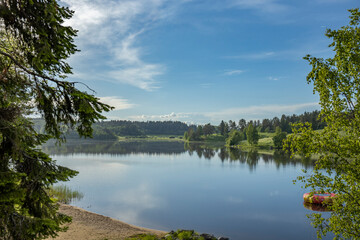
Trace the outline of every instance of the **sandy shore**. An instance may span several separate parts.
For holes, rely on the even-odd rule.
[[[73,220],[71,224],[68,224],[69,228],[66,232],[60,233],[56,240],[106,240],[104,239],[113,240],[117,240],[124,239],[127,237],[143,233],[149,233],[158,235],[163,236],[166,232],[161,231],[143,228],[135,226],[101,215],[97,214],[75,207],[67,205],[61,205],[59,210],[60,212],[72,217]]]

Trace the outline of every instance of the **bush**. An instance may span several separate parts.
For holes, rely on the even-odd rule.
[[[128,240],[217,240],[217,238],[212,235],[208,234],[202,234],[200,235],[193,230],[177,230],[176,232],[172,231],[167,234],[163,237],[158,237],[154,235],[150,234],[141,234],[128,238],[125,239]]]
[[[240,144],[240,143],[244,138],[244,134],[241,132],[236,130],[232,130],[229,135],[229,136],[226,140],[226,145],[229,146],[234,146]]]
[[[277,127],[275,132],[275,136],[273,138],[274,145],[275,149],[282,149],[283,147],[283,143],[286,138],[287,134],[286,132],[282,132],[281,128],[279,127]]]

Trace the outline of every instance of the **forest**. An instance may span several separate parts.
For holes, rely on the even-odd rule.
[[[129,137],[144,138],[150,135],[171,135],[176,136],[183,135],[183,133],[189,129],[189,126],[185,123],[177,121],[152,121],[142,122],[138,121],[118,120],[113,120],[109,121],[105,121],[97,122],[92,125],[93,129],[93,139],[98,140],[115,140],[119,137]],[[40,119],[33,119],[35,126],[36,130],[41,133],[44,131],[45,124],[44,120]],[[66,135],[66,139],[78,139],[79,135],[72,129],[68,129]]]
[[[255,133],[261,132],[272,133],[278,131],[286,133],[292,133],[292,124],[301,123],[310,123],[313,130],[323,129],[326,125],[319,116],[320,112],[316,110],[311,112],[305,112],[299,115],[287,115],[283,114],[281,118],[275,117],[271,119],[255,120],[246,121],[245,119],[241,119],[237,122],[231,120],[227,122],[223,121],[217,126],[214,126],[209,123],[209,124],[194,126],[189,126],[189,129],[185,132],[184,136],[185,140],[190,141],[197,141],[202,140],[204,136],[208,136],[214,134],[218,134],[222,136],[224,141],[229,135],[237,133],[244,136],[240,136],[243,140],[247,138],[246,135],[250,136],[250,132]]]
[[[259,132],[274,132],[278,126],[282,132],[291,133],[291,124],[298,123],[311,123],[314,130],[320,129],[324,128],[325,124],[319,117],[319,111],[316,110],[311,112],[305,112],[299,115],[283,115],[279,118],[275,117],[271,119],[255,120],[246,121],[245,119],[241,119],[238,121],[231,120],[227,122],[223,121],[218,125],[207,124],[201,125],[191,125],[178,121],[150,121],[142,122],[138,121],[120,120],[103,121],[94,123],[93,126],[93,139],[98,140],[115,140],[119,137],[129,137],[144,138],[155,135],[172,137],[177,136],[184,136],[185,140],[193,141],[200,140],[200,137],[214,134],[218,134],[226,138],[232,130],[244,131],[251,124]],[[45,127],[45,122],[41,119],[33,119],[37,131],[43,134]],[[68,129],[66,136],[67,139],[78,139],[79,137],[75,130]]]

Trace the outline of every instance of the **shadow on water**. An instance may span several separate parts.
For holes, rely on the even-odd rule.
[[[42,147],[44,151],[51,155],[70,155],[78,153],[93,154],[104,154],[123,155],[138,154],[161,155],[177,155],[187,153],[190,155],[196,154],[199,158],[203,158],[210,160],[214,158],[218,158],[223,162],[225,162],[245,164],[249,166],[250,171],[255,170],[261,158],[265,164],[274,163],[277,168],[283,167],[289,165],[295,166],[300,165],[305,169],[313,167],[314,163],[313,160],[292,158],[287,154],[281,151],[275,151],[274,154],[259,154],[256,150],[252,151],[243,151],[239,149],[229,148],[222,146],[209,146],[199,143],[189,143],[165,141],[128,141],[124,142],[118,141],[98,141],[87,140],[83,141],[69,141],[65,144],[55,145],[52,141]]]
[[[311,211],[322,212],[330,212],[332,211],[330,206],[323,205],[319,204],[313,204],[305,202],[303,204],[305,208],[311,210]]]
[[[124,141],[126,142],[118,141],[99,141],[91,140],[75,141],[71,140],[66,143],[59,146],[52,142],[50,142],[42,146],[44,151],[51,155],[69,155],[77,153],[94,154],[111,154],[118,155],[141,154],[169,154],[167,155],[181,154],[185,152],[184,147],[182,142],[173,141],[163,141],[159,142],[153,141]]]

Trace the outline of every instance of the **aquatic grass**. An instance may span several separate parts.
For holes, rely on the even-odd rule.
[[[49,190],[49,195],[54,198],[59,202],[61,203],[68,204],[72,202],[74,200],[79,200],[83,198],[84,194],[78,191],[72,189],[65,185],[57,185],[55,186],[51,186]]]

